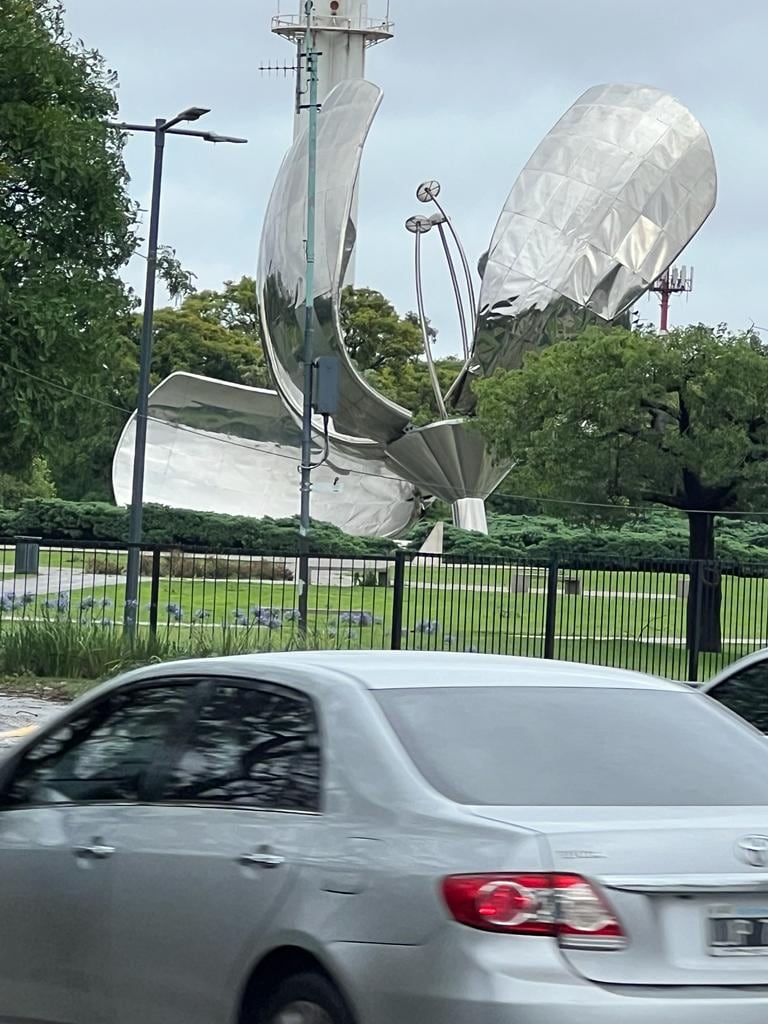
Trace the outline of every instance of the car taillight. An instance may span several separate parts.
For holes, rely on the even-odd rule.
[[[578,875],[538,874],[515,874],[451,876],[443,880],[443,896],[455,921],[481,930],[514,934],[544,935],[556,938],[562,946],[570,948],[614,950],[624,948],[626,939],[619,921],[607,903],[587,880]]]

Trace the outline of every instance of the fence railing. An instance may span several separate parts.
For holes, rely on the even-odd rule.
[[[759,563],[734,565],[703,562],[630,562],[569,559],[547,563],[517,559],[464,562],[401,551],[389,558],[311,557],[307,631],[315,646],[472,651],[555,658],[635,669],[692,681],[705,678],[737,657],[768,644],[768,566]],[[308,638],[298,636],[298,556],[262,556],[255,553],[142,547],[138,620],[141,631],[175,638],[180,649],[201,637],[236,633],[255,649],[281,649]],[[77,542],[43,543],[27,537],[0,541],[0,634],[21,624],[68,622],[90,629],[121,630],[125,606],[126,546]]]

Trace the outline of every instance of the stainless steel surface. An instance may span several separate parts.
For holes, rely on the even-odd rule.
[[[306,651],[155,665],[130,674],[81,699],[59,717],[67,786],[76,780],[81,749],[65,726],[75,718],[88,748],[80,768],[98,791],[143,756],[147,776],[161,784],[173,744],[173,763],[204,784],[191,804],[186,790],[157,791],[143,803],[120,795],[93,803],[57,790],[55,803],[41,804],[37,785],[56,786],[56,757],[34,739],[21,740],[17,771],[40,770],[29,802],[0,795],[0,1020],[90,1024],[223,1024],[252,1019],[254,1006],[242,1003],[252,978],[261,978],[261,1007],[282,983],[317,966],[352,1008],[354,1024],[421,1024],[448,1021],[490,1024],[764,1024],[768,1016],[768,958],[763,954],[711,955],[707,931],[712,918],[759,919],[768,898],[768,877],[734,857],[734,844],[764,828],[768,804],[678,806],[663,801],[677,782],[625,740],[628,735],[645,743],[659,722],[694,752],[703,720],[722,746],[700,748],[685,769],[705,801],[718,781],[709,768],[717,762],[735,788],[760,786],[768,770],[762,737],[712,702],[683,686],[621,670],[506,657],[428,653]],[[210,721],[210,731],[192,734],[173,719],[144,747],[146,719],[120,757],[108,716],[92,716],[93,704],[123,694],[119,721],[130,724],[131,690],[159,684],[164,689],[193,677],[223,688],[267,686],[263,724],[283,736],[297,725],[273,700],[286,689],[314,708],[315,728],[248,765],[270,784],[258,799],[237,788],[236,803],[223,801],[231,770],[242,771],[231,737],[242,732],[231,701],[196,708],[188,722]],[[600,924],[586,916],[577,891],[572,912],[585,946],[574,948],[574,934],[555,935],[556,921],[536,899],[528,907],[550,923],[550,934],[494,932],[460,924],[439,892],[446,876],[498,877],[499,871],[531,873],[538,879],[580,876],[618,921],[627,943],[611,952],[589,945]],[[548,781],[567,797],[575,780],[593,787],[589,806],[520,806],[514,801],[532,780],[512,770],[522,721],[486,711],[522,700],[533,711],[551,697],[561,711],[540,721],[538,766],[549,765]],[[438,762],[508,791],[508,804],[490,807],[455,801],[426,779],[422,758],[434,763]],[[580,763],[550,757],[561,740],[578,746],[587,701],[614,709],[650,702],[641,731],[635,714],[622,713],[621,738],[605,727],[600,744],[583,743]],[[310,770],[301,752],[318,747],[321,814],[263,806],[264,792],[285,798],[281,780]],[[663,798],[657,806],[606,803],[611,783],[596,767],[609,762]],[[280,1006],[276,1022],[315,1022],[322,999],[299,989]],[[279,871],[238,870],[242,850],[279,851],[286,861]],[[108,840],[119,853],[105,860],[72,857],[73,846],[100,847]],[[412,729],[405,734],[391,702],[397,701]],[[677,886],[659,891],[614,888],[644,884]],[[588,711],[590,736],[605,725]]]
[[[433,203],[437,208],[440,219],[436,223],[446,224],[450,231],[460,256],[465,276],[470,312],[470,321],[473,335],[476,330],[477,304],[474,281],[468,258],[464,246],[452,220],[448,215],[446,209],[439,201],[442,188],[438,181],[433,180],[422,183],[417,190],[417,199],[423,203]],[[468,341],[464,349],[466,358],[470,355]],[[463,312],[463,303],[459,298],[459,307]],[[452,261],[449,256],[449,262],[452,266]]]
[[[491,458],[483,438],[470,422],[455,419],[444,421],[413,429],[387,447],[387,455],[400,473],[407,478],[420,480],[423,491],[452,504],[460,498],[485,499],[505,477],[511,468],[510,464],[500,465]]]
[[[713,152],[703,127],[680,102],[652,87],[613,84],[588,89],[542,142],[514,185],[481,266],[482,282],[474,344],[461,375],[443,398],[427,346],[426,354],[441,416],[471,414],[475,405],[470,383],[501,368],[519,368],[526,352],[575,336],[588,324],[617,322],[674,260],[714,209],[717,184]],[[356,481],[354,498],[347,504],[331,500],[315,515],[353,532],[397,535],[418,512],[417,493],[454,502],[488,497],[510,468],[492,465],[482,440],[466,425],[446,419],[427,428],[411,429],[411,413],[373,390],[347,353],[341,328],[340,295],[356,242],[355,200],[362,149],[382,98],[379,88],[359,79],[340,83],[329,96],[319,117],[317,286],[314,307],[316,356],[335,356],[341,360],[341,403],[330,430],[335,460],[347,455],[355,462],[345,469]],[[301,421],[303,377],[301,347],[306,301],[305,233],[308,139],[306,131],[297,138],[279,172],[265,218],[259,261],[258,284],[265,350],[282,402],[295,421]],[[293,507],[252,443],[248,464],[271,478],[273,486],[255,493],[207,474],[201,487],[187,445],[179,444],[187,466],[170,474],[158,465],[157,501],[168,502],[165,475],[189,507],[267,515],[291,514]],[[439,220],[411,218],[406,227],[416,234],[417,262],[420,258],[420,236],[436,224],[449,226],[461,254],[473,316],[475,312],[473,277],[459,238],[439,199],[440,184],[431,180],[418,188],[419,201],[437,206]],[[455,519],[482,529],[485,516],[477,505],[456,505]],[[125,457],[118,451],[115,462],[116,493],[122,486]],[[386,479],[385,458],[409,481]],[[216,472],[227,460],[217,437],[214,442]],[[363,484],[366,460],[371,460],[374,484]],[[417,293],[424,326],[423,299],[417,267]],[[168,449],[167,427],[157,446]]]
[[[436,371],[431,348],[431,342],[424,304],[422,268],[422,236],[427,233],[422,222],[418,222],[418,218],[412,218],[407,225],[413,225],[416,220],[416,228],[413,232],[415,245],[415,276],[418,314],[422,337],[422,343],[432,388],[439,414],[442,420],[448,420],[448,415]],[[427,221],[431,229],[431,221]]]
[[[591,322],[613,322],[637,300],[677,257],[714,209],[717,189],[716,170],[710,142],[700,123],[678,100],[656,89],[638,85],[612,84],[590,88],[568,111],[539,146],[514,185],[492,239],[479,300],[479,318],[474,357],[455,406],[466,413],[473,407],[470,380],[491,375],[497,368],[519,368],[526,352],[574,335]]]
[[[152,503],[235,515],[289,517],[297,514],[301,432],[275,393],[177,372],[161,383],[151,394],[146,471],[145,500]],[[397,475],[381,456],[361,458],[332,446],[329,462],[313,474],[313,517],[331,523],[353,534],[391,536],[403,532],[420,515],[421,503],[415,488]],[[122,434],[113,461],[113,487],[117,504],[128,503],[130,496],[135,418],[131,419]]]
[[[461,290],[452,254],[445,229],[446,218],[441,212],[434,216],[441,219],[437,220],[433,218],[433,222],[437,225],[451,280],[457,307],[462,343],[462,349],[465,359],[469,359],[470,353],[469,335]],[[471,314],[474,321],[474,309]]]
[[[361,79],[342,83],[331,92],[318,118],[317,251],[315,294],[315,356],[336,356],[341,360],[340,407],[332,422],[331,438],[366,453],[381,454],[381,445],[398,437],[408,424],[412,415],[371,388],[354,366],[344,344],[340,320],[340,293],[357,234],[352,212],[364,142],[381,101],[381,89]],[[300,359],[306,297],[304,238],[305,234],[308,133],[302,132],[283,161],[265,216],[259,260],[258,285],[266,355],[280,394],[292,414],[299,418],[302,406],[302,367]]]
[[[452,503],[452,513],[453,523],[457,528],[482,533],[488,535],[488,525],[484,498],[460,498]]]

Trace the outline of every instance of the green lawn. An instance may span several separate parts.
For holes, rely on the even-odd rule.
[[[555,611],[555,655],[566,659],[635,668],[680,677],[687,675],[686,601],[677,597],[679,575],[619,571],[561,572]],[[422,562],[407,570],[402,619],[402,647],[485,651],[543,656],[547,602],[545,570],[525,573],[526,588],[521,588],[522,573],[503,567],[446,566],[425,570]],[[254,646],[285,646],[296,642],[296,624],[291,614],[299,605],[295,582],[256,580],[163,579],[159,584],[158,630],[183,642],[193,632],[211,635],[226,628],[253,637]],[[371,648],[388,648],[392,641],[394,592],[391,587],[313,585],[309,595],[309,626],[312,633],[334,645]],[[0,630],[20,621],[71,620],[119,628],[125,597],[124,583],[105,578],[72,592],[69,604],[56,605],[59,586],[55,571],[61,568],[63,585],[69,570],[83,571],[79,553],[53,552],[41,568],[51,571],[50,594],[31,592],[27,604],[0,612]],[[701,677],[768,640],[768,580],[726,577],[723,582],[722,628],[725,653],[701,658]],[[146,580],[141,584],[139,618],[145,630],[150,618],[151,584]],[[564,593],[565,580],[576,576],[582,583],[581,594]]]

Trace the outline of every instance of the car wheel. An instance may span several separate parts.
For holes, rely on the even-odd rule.
[[[318,974],[305,973],[286,979],[269,999],[266,1005],[257,1018],[259,1024],[355,1024],[340,994],[330,981]]]

